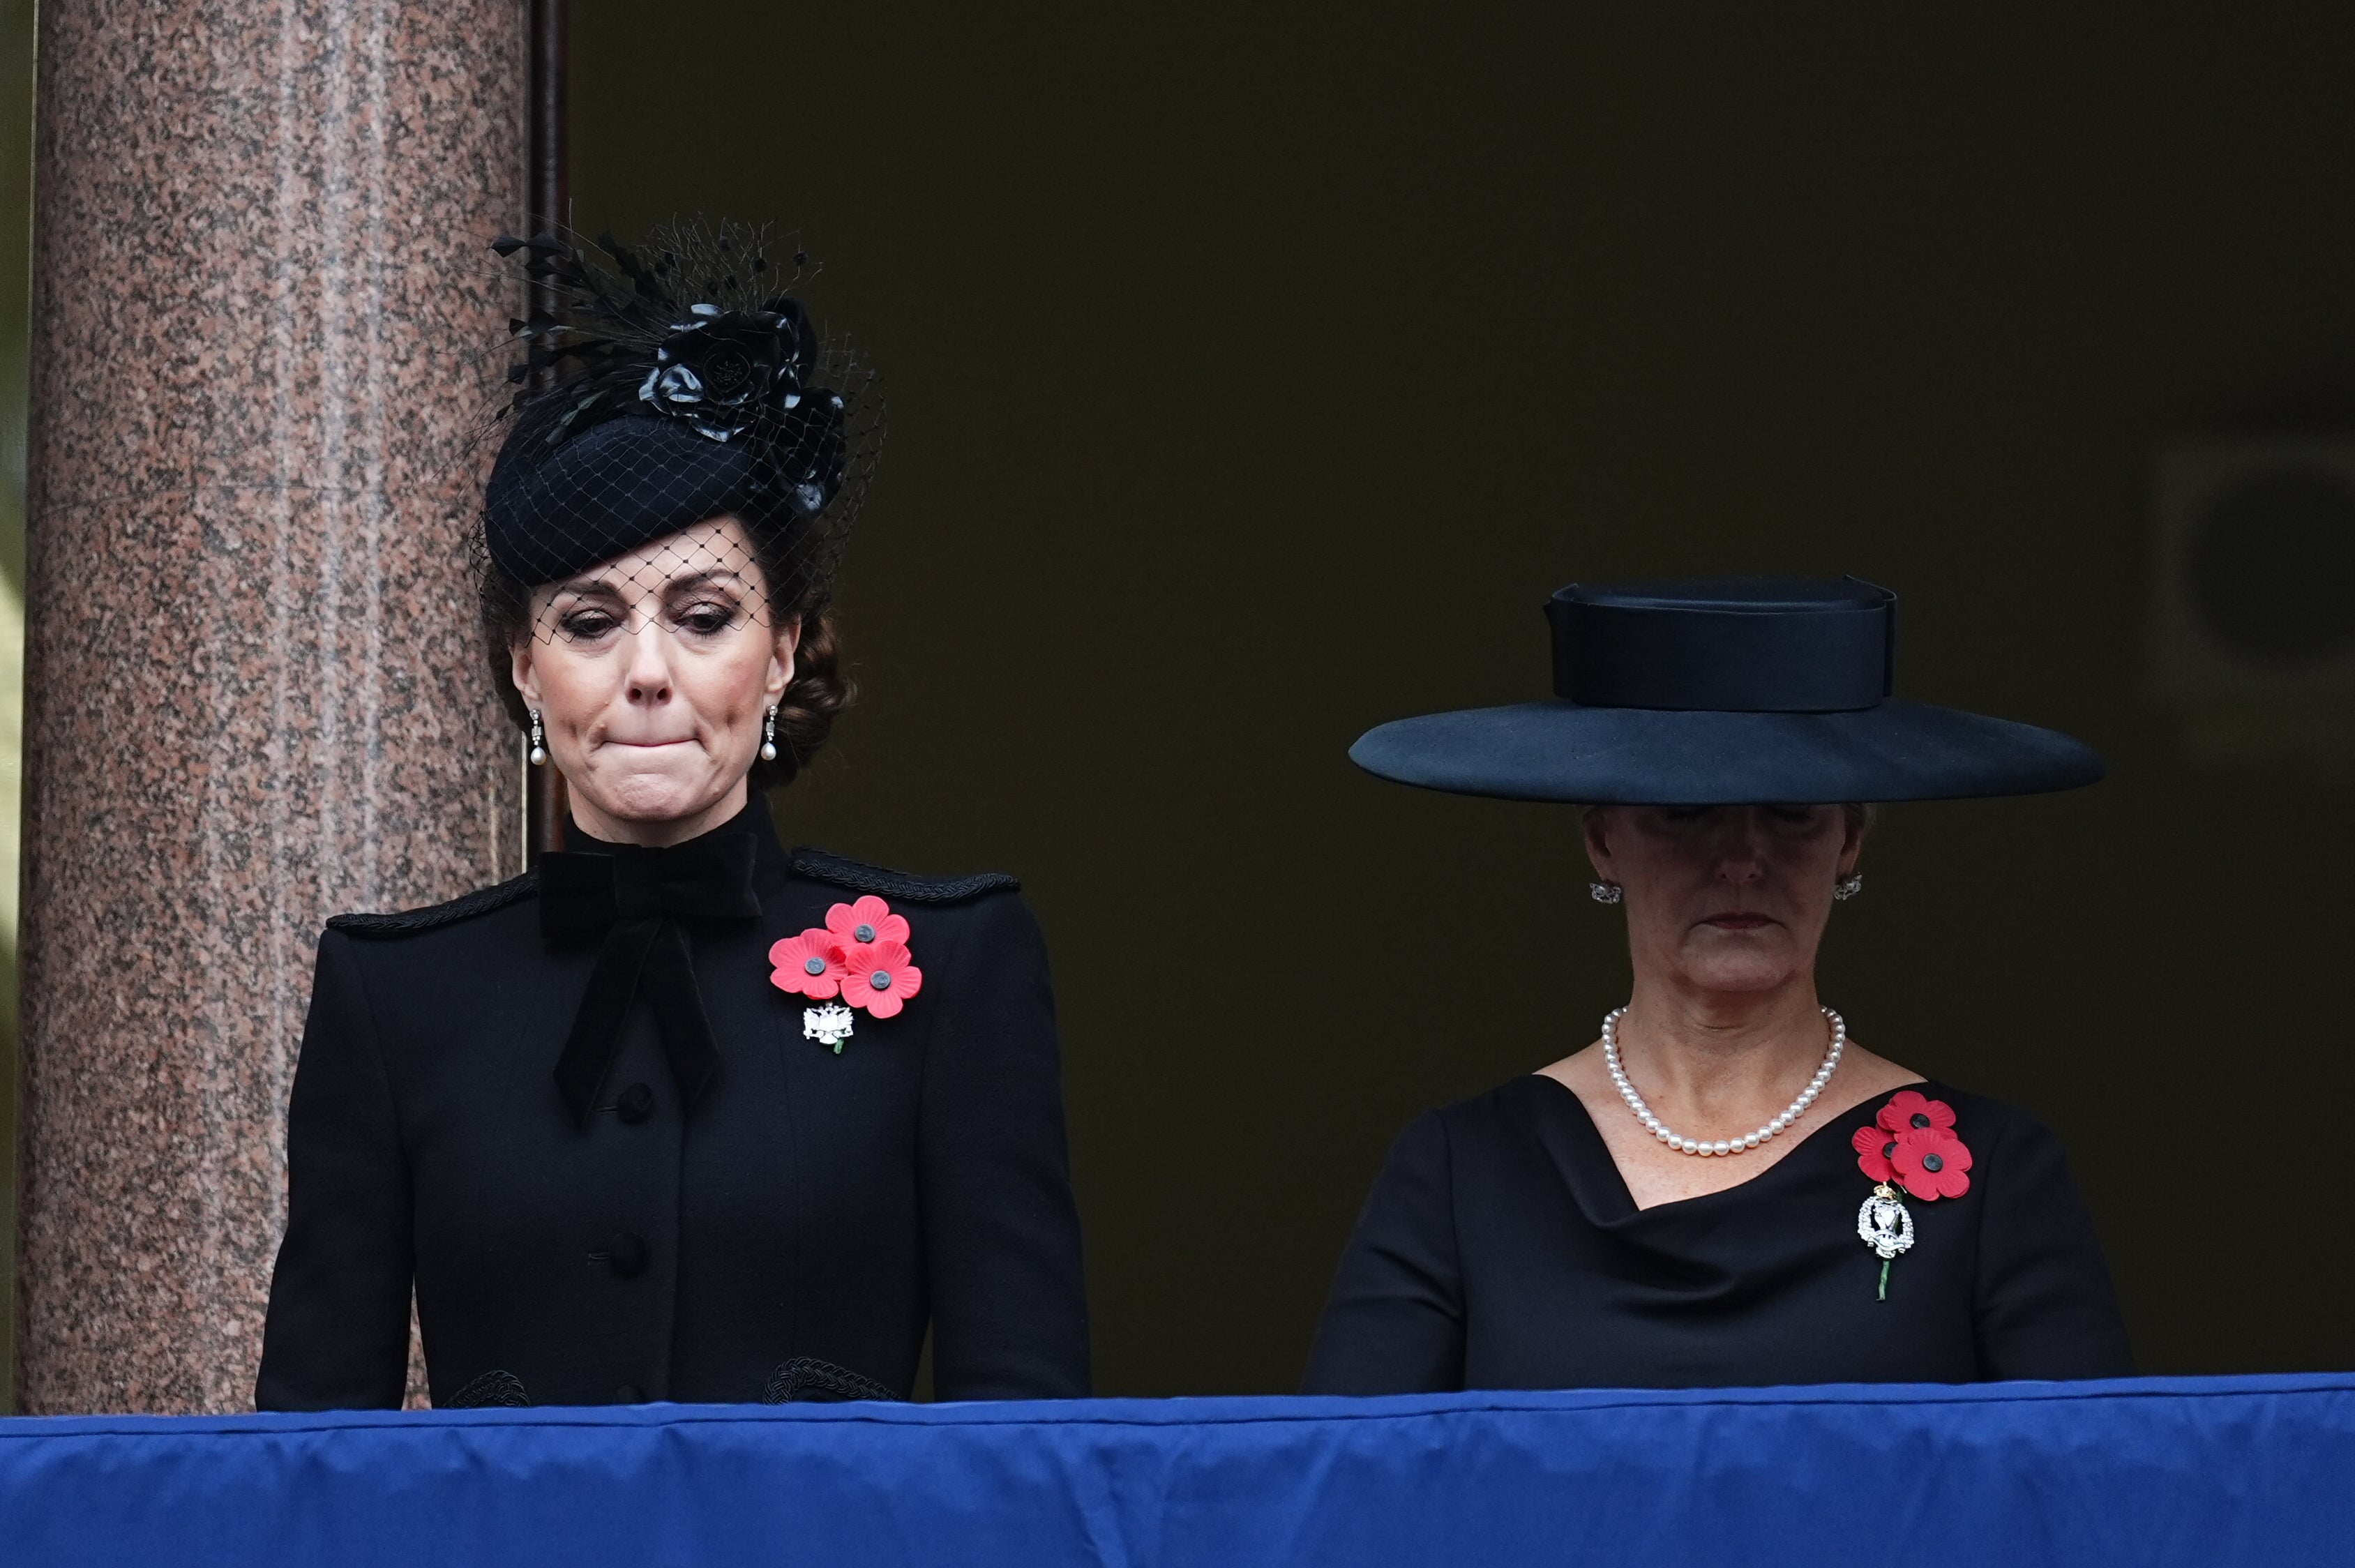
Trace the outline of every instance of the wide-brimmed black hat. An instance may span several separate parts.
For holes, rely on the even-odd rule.
[[[2083,743],[2051,730],[1893,698],[1896,595],[1854,577],[1839,580],[1728,579],[1564,587],[1546,605],[1553,648],[1553,699],[1435,714],[1386,723],[1359,737],[1349,756],[1369,773],[1421,787],[1513,799],[1593,804],[1664,805],[1881,802],[2026,795],[2083,786],[2103,777],[2102,761]]]

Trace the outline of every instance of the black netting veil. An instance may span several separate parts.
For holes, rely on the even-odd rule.
[[[795,291],[812,271],[805,255],[746,224],[698,219],[658,226],[632,247],[608,235],[590,245],[567,233],[499,239],[493,248],[519,269],[538,304],[511,325],[513,395],[498,416],[505,425],[485,492],[481,530],[488,615],[542,639],[563,633],[540,589],[582,577],[644,600],[672,580],[760,576],[760,618],[805,614],[827,603],[851,528],[871,483],[882,432],[882,404],[872,371],[848,343],[816,327]]]

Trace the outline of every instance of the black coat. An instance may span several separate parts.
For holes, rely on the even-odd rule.
[[[927,880],[779,845],[759,796],[722,832],[753,831],[759,917],[683,921],[719,1066],[692,1106],[683,1108],[643,992],[585,1128],[568,1109],[554,1076],[599,949],[545,939],[533,876],[410,915],[339,917],[323,936],[289,1119],[290,1218],[272,1283],[256,1402],[262,1410],[396,1406],[402,1397],[412,1283],[435,1403],[745,1402],[817,1394],[909,1395],[929,1326],[938,1398],[1080,1397],[1090,1390],[1079,1229],[1068,1174],[1052,1001],[1041,934],[1008,878]],[[862,893],[878,893],[906,919],[922,988],[894,1019],[859,1014],[839,1053],[805,1034],[805,999],[773,986],[767,951]]]

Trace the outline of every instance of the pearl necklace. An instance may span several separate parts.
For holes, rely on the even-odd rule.
[[[1845,1024],[1840,1015],[1827,1007],[1821,1009],[1831,1029],[1830,1043],[1824,1060],[1802,1093],[1783,1112],[1757,1130],[1740,1138],[1710,1142],[1680,1136],[1659,1121],[1635,1088],[1621,1063],[1615,1032],[1617,1024],[1628,1010],[1625,1005],[1607,1014],[1602,1024],[1602,1038],[1606,1066],[1614,1086],[1631,1112],[1657,1140],[1685,1155],[1724,1156],[1754,1149],[1796,1123],[1824,1089],[1838,1068],[1845,1045]]]

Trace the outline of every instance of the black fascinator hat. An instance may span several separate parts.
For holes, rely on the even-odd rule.
[[[2085,745],[2054,731],[1893,698],[1896,595],[1853,577],[1842,580],[1706,580],[1562,588],[1546,606],[1554,655],[1552,699],[1405,719],[1372,729],[1351,747],[1351,760],[1378,776],[1439,790],[1522,800],[1640,805],[1833,804],[2011,795],[2075,788],[2103,777],[2101,760]]]
[[[496,571],[525,589],[549,582],[719,516],[735,517],[770,563],[789,565],[800,600],[824,601],[873,474],[883,422],[871,373],[846,345],[821,334],[793,291],[810,270],[805,254],[773,249],[763,231],[736,223],[697,220],[655,228],[634,249],[606,234],[592,248],[555,234],[497,240],[493,250],[513,258],[545,304],[509,325],[523,356],[507,372],[517,389],[503,415],[508,422],[486,489],[482,544]]]

